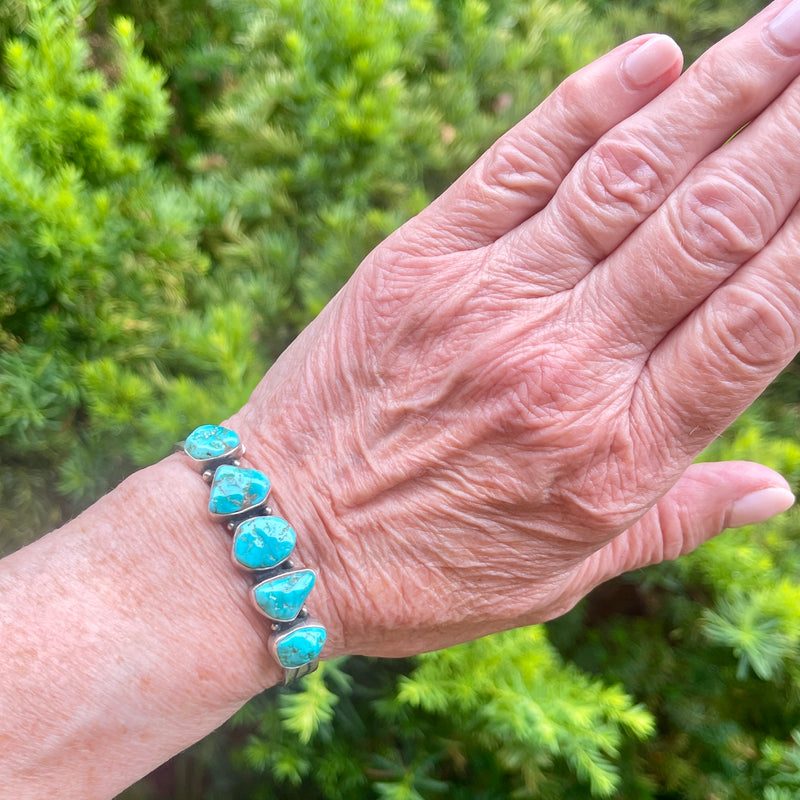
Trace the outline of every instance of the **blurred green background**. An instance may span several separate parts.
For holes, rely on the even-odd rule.
[[[488,144],[547,95],[563,77],[624,39],[654,29],[672,34],[690,60],[765,4],[748,0],[365,0],[0,0],[0,552],[10,552],[74,514],[134,469],[152,462],[196,424],[222,418],[237,408],[278,353],[320,309],[372,247],[448,185]],[[563,619],[413,659],[393,661],[353,658],[327,663],[296,690],[272,690],[253,701],[232,722],[125,793],[126,800],[244,798],[373,800],[559,798],[732,800],[800,798],[800,554],[795,513],[771,523],[726,534],[684,559],[610,582]],[[798,370],[794,365],[707,455],[711,458],[753,458],[775,467],[799,489]]]

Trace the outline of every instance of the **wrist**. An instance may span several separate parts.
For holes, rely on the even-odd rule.
[[[268,653],[269,627],[248,601],[248,579],[234,567],[231,558],[231,540],[223,525],[211,518],[208,511],[209,487],[179,453],[133,476],[141,482],[152,504],[139,521],[149,529],[143,536],[149,540],[149,546],[165,555],[170,564],[169,593],[170,602],[183,612],[187,635],[192,633],[213,645],[213,664],[209,665],[220,683],[219,690],[233,702],[243,702],[264,689],[281,681],[281,672]]]
[[[238,432],[246,449],[241,459],[242,467],[256,469],[267,475],[271,485],[268,504],[272,514],[287,521],[296,533],[296,542],[290,558],[294,567],[313,570],[316,574],[316,583],[306,602],[307,611],[312,619],[320,622],[327,630],[327,638],[319,659],[334,658],[348,653],[343,615],[346,611],[341,600],[350,594],[342,589],[344,570],[335,544],[333,501],[328,492],[329,484],[324,477],[315,472],[316,461],[305,458],[286,428],[279,429],[264,422],[263,429],[271,431],[269,437],[264,437],[246,423],[246,416],[241,414],[222,424]],[[256,612],[257,621],[269,634],[269,621]]]
[[[270,506],[297,531],[296,563],[317,571],[318,579],[308,604],[310,614],[327,627],[328,635],[321,659],[357,654],[394,657],[425,649],[412,629],[420,624],[414,609],[414,586],[430,577],[424,568],[400,582],[394,576],[404,563],[416,564],[392,532],[409,521],[408,515],[395,515],[396,485],[376,471],[373,459],[374,415],[381,402],[371,403],[368,386],[356,392],[358,365],[352,362],[352,354],[360,351],[356,343],[346,347],[353,325],[342,311],[345,293],[338,295],[274,364],[243,408],[223,425],[237,431],[247,448],[243,462],[268,474],[272,483]],[[404,454],[399,453],[393,475],[405,474]]]

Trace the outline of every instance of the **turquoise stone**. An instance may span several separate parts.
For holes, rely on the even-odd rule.
[[[248,518],[237,527],[233,540],[233,557],[236,563],[247,569],[254,570],[268,569],[277,565],[283,561],[291,554],[296,542],[296,534],[286,521],[278,517],[270,516]]]
[[[284,668],[289,669],[300,667],[312,661],[318,657],[326,640],[326,629],[321,626],[309,626],[296,629],[283,636],[276,644],[275,651],[278,661]]]
[[[209,509],[212,514],[221,515],[236,514],[254,507],[264,502],[268,495],[270,487],[269,479],[261,471],[228,465],[222,465],[216,471],[213,478],[209,503]]]
[[[238,435],[233,431],[218,425],[202,425],[194,430],[187,438],[183,445],[187,454],[198,460],[204,460],[223,457],[238,447],[240,442]]]
[[[293,620],[299,613],[305,601],[315,582],[315,574],[312,570],[305,569],[285,573],[257,584],[253,589],[254,598],[258,606],[266,616],[275,621],[284,622]]]

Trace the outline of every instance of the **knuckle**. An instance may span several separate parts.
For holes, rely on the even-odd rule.
[[[594,139],[603,120],[596,107],[596,85],[593,77],[583,69],[565,79],[539,108],[494,144],[479,163],[479,180],[489,193],[510,192],[515,194],[540,195],[548,199],[573,164],[570,154],[577,146],[585,149],[589,138]]]
[[[633,211],[638,217],[650,213],[663,201],[667,193],[665,159],[656,146],[641,135],[629,133],[604,138],[595,145],[589,153],[584,163],[583,176],[583,188],[587,197],[595,206],[616,210]]]
[[[594,538],[598,538],[605,541],[612,538],[630,526],[632,520],[632,516],[629,510],[615,508],[597,501],[595,506],[573,503],[573,515],[579,528],[591,532]]]
[[[743,263],[762,249],[769,239],[769,232],[776,224],[775,211],[763,193],[729,168],[724,171],[702,177],[688,185],[677,197],[670,210],[672,232],[683,250],[693,262],[709,265],[712,269],[718,265],[727,266]]]
[[[585,142],[587,135],[597,131],[604,121],[603,116],[596,102],[597,94],[596,80],[590,71],[583,69],[573,73],[564,80],[547,100],[553,118],[558,120],[561,128],[560,135],[572,142]]]
[[[722,362],[735,364],[757,372],[776,363],[789,361],[800,346],[796,321],[791,309],[784,300],[775,293],[766,293],[751,287],[730,285],[726,294],[727,323],[715,336],[723,355]]]
[[[706,119],[718,119],[721,115],[728,116],[731,108],[749,109],[761,104],[763,76],[752,61],[739,61],[732,59],[730,53],[722,48],[712,48],[693,65],[688,73],[696,86],[696,90],[692,92]]]
[[[566,110],[581,107],[581,103],[585,101],[586,97],[591,95],[593,85],[584,70],[578,70],[567,77],[559,84],[555,91],[551,96],[551,101],[558,103],[560,107]]]
[[[516,197],[542,194],[549,195],[558,183],[559,167],[555,164],[551,146],[533,131],[527,131],[524,139],[517,137],[513,131],[493,146],[479,163],[477,183],[487,197],[502,199],[503,196]]]

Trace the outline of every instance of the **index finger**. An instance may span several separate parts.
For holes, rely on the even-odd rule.
[[[683,58],[678,47],[669,37],[649,34],[624,43],[569,77],[531,113],[502,137],[457,181],[413,221],[415,226],[423,225],[426,238],[426,255],[430,253],[429,239],[440,242],[446,251],[455,251],[477,248],[491,243],[546,206],[564,178],[587,149],[612,127],[644,106],[679,76]]]
[[[601,280],[594,268],[610,255],[614,266],[600,268],[612,274],[604,291],[615,300],[618,287],[640,296],[652,280],[647,268],[653,248],[662,247],[655,232],[645,232],[644,225],[696,166],[740,129],[773,103],[800,72],[800,4],[780,0],[705,53],[683,76],[640,111],[625,119],[587,151],[568,175],[547,207],[497,243],[490,270],[495,283],[508,287],[522,297],[537,296],[570,289],[587,277],[592,284]],[[621,243],[628,247],[636,235],[643,244],[636,257],[622,255]],[[761,146],[749,158],[757,162],[765,150]],[[597,285],[586,286],[589,297],[596,297]],[[701,298],[709,291],[702,287]]]

